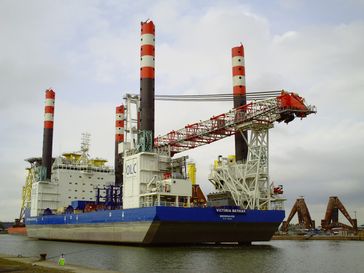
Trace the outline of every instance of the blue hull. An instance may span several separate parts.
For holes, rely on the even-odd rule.
[[[76,214],[55,215],[32,217],[27,217],[26,221],[28,236],[36,238],[54,240],[87,241],[118,243],[157,244],[190,243],[225,242],[233,242],[248,243],[254,241],[269,241],[285,217],[284,211],[278,210],[243,210],[235,208],[216,208],[212,207],[204,208],[155,207],[141,208],[120,210],[110,210]]]

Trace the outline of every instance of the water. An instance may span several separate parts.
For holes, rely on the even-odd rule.
[[[46,253],[56,262],[61,253],[65,253],[66,263],[118,271],[126,273],[143,272],[173,273],[178,272],[235,273],[233,272],[265,273],[286,272],[291,273],[341,273],[345,272],[356,273],[364,273],[364,242],[360,241],[274,241],[262,243],[257,243],[251,246],[208,246],[176,247],[140,247],[63,242],[43,241],[31,239],[22,236],[0,235],[0,253],[13,255],[34,256],[39,257],[39,253]]]

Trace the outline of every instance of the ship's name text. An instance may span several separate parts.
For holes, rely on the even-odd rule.
[[[216,208],[216,212],[219,213],[229,213],[244,214],[246,213],[246,210],[237,208]]]

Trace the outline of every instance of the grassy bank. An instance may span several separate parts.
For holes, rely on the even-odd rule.
[[[44,267],[40,265],[26,262],[21,262],[16,260],[12,260],[15,258],[0,258],[0,271],[3,272],[9,272],[40,273],[59,273],[74,272],[72,271],[59,269]]]
[[[22,257],[12,257],[0,254],[0,272],[6,272],[39,273],[66,273],[70,272],[77,273],[118,273],[115,271],[106,270],[95,268],[89,268],[81,266],[68,264],[64,266],[60,266],[54,261],[50,260],[40,261],[34,258]]]

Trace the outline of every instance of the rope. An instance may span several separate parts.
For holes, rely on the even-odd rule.
[[[60,254],[56,256],[47,257],[46,260],[47,260],[60,257],[61,255],[62,254],[65,256],[68,255],[72,254],[85,252],[93,250],[96,250],[94,249],[84,249],[82,250],[74,251],[72,252],[62,253]]]
[[[72,254],[85,252],[89,251],[96,250],[94,247],[94,249],[90,248],[92,249],[84,249],[76,251],[71,252],[63,253],[57,254],[59,255],[49,257],[47,256],[46,260],[55,259],[53,258],[58,258],[63,254],[63,256],[64,256]],[[39,258],[39,254],[38,256],[24,256],[20,254],[18,254],[17,257],[20,258]],[[42,261],[37,261],[40,262]]]

